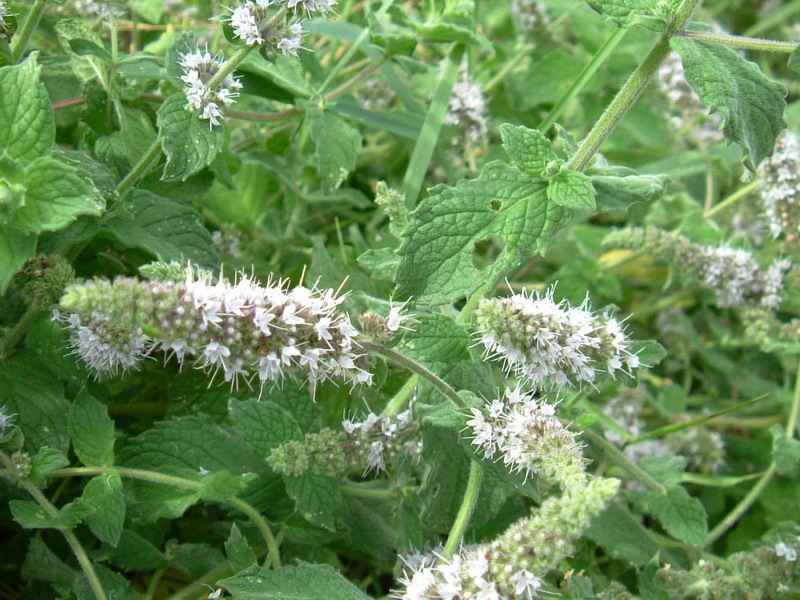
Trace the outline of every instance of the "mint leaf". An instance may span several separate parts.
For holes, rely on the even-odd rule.
[[[500,274],[495,272],[508,255],[523,256],[544,252],[551,238],[567,221],[572,212],[547,200],[545,181],[527,174],[502,162],[491,162],[477,179],[461,181],[454,187],[436,186],[411,215],[399,253],[402,257],[398,273],[398,294],[404,297],[413,296],[423,304],[446,304],[469,295],[485,282]],[[494,264],[481,272],[472,265],[472,256],[476,243],[498,235],[506,245],[502,255]]]
[[[18,522],[24,529],[52,528],[64,530],[73,528],[84,520],[94,509],[85,504],[81,499],[77,499],[65,505],[54,515],[49,514],[35,502],[18,500],[12,500],[8,503],[14,520]]]
[[[65,467],[69,465],[69,461],[63,452],[59,450],[45,446],[39,449],[36,455],[31,461],[31,469],[28,478],[39,486],[43,485],[46,478],[52,471]]]
[[[167,159],[161,179],[178,179],[185,181],[190,176],[211,163],[222,148],[224,140],[224,129],[220,126],[211,126],[209,121],[200,119],[196,112],[186,108],[187,102],[185,95],[181,92],[169,96],[162,104],[157,113],[157,123],[159,139]]]
[[[633,170],[622,167],[615,167],[601,171],[587,170],[596,194],[595,199],[598,211],[627,210],[630,205],[639,202],[648,202],[663,193],[668,177],[661,175],[637,175]],[[614,172],[621,173],[621,175],[609,174]]]
[[[772,449],[773,459],[776,463],[777,471],[780,475],[794,479],[800,478],[800,440],[788,437],[782,426],[775,424],[770,430],[773,436],[773,445]]]
[[[539,177],[544,175],[547,165],[557,158],[553,151],[551,141],[539,131],[522,126],[514,126],[507,123],[500,126],[500,130],[503,147],[512,159],[513,163],[526,173]]]
[[[553,204],[567,208],[592,211],[596,209],[595,196],[595,190],[589,177],[583,173],[563,169],[548,179],[547,198]]]
[[[590,527],[586,530],[585,535],[606,551],[611,557],[628,562],[633,565],[643,565],[650,561],[659,551],[659,546],[650,537],[647,531],[641,524],[626,508],[619,503],[611,503],[605,511],[592,520]]]
[[[454,322],[452,318],[439,313],[421,313],[414,316],[415,323],[412,331],[406,333],[403,338],[404,351],[411,356],[428,364],[437,362],[462,360],[469,358],[469,348],[473,340],[468,330]]]
[[[103,542],[115,547],[117,546],[122,535],[126,512],[126,504],[123,489],[122,479],[116,470],[95,476],[86,485],[80,499],[95,511],[87,517],[86,521],[89,528],[96,537]]]
[[[299,476],[284,476],[287,494],[295,501],[297,511],[308,521],[331,531],[335,531],[335,522],[334,515],[339,505],[342,501],[342,497],[339,482],[336,478],[312,472],[308,472]]]
[[[676,539],[685,543],[701,548],[708,532],[707,517],[705,510],[701,501],[697,498],[690,496],[686,489],[679,485],[669,485],[665,494],[654,491],[647,494],[646,501],[649,510],[661,523],[667,532]]]
[[[114,424],[108,415],[107,407],[86,393],[81,393],[74,401],[69,411],[67,422],[68,430],[75,452],[82,463],[88,466],[109,466],[114,464]]]
[[[244,490],[247,484],[253,478],[257,476],[253,473],[250,473],[237,476],[232,474],[227,471],[220,471],[204,476],[197,493],[199,499],[207,501],[218,502],[223,502],[238,495]]]
[[[257,564],[257,558],[248,541],[241,533],[235,522],[231,527],[231,532],[225,544],[225,549],[228,561],[230,562],[232,570],[237,573],[253,566]]]
[[[687,80],[704,104],[721,113],[724,118],[723,131],[727,139],[740,145],[744,153],[744,165],[753,172],[763,159],[772,153],[777,137],[786,126],[783,119],[786,91],[782,85],[766,77],[755,63],[748,61],[736,52],[720,44],[698,41],[685,37],[671,37],[670,44],[681,56]]]
[[[17,414],[16,423],[25,437],[25,451],[35,455],[40,447],[48,446],[67,454],[69,442],[65,417],[69,410],[69,403],[65,400],[63,387],[37,360],[34,355],[27,352],[20,352],[8,359],[0,361],[0,396],[9,413]]]
[[[57,583],[71,584],[76,579],[76,572],[65,563],[37,536],[31,538],[22,568],[22,575],[28,579]]]
[[[684,457],[667,454],[662,455],[642,458],[639,464],[642,469],[649,474],[660,483],[667,485],[675,485],[680,484],[687,462]]]
[[[135,190],[133,197],[133,205],[129,216],[120,216],[109,221],[107,227],[123,244],[134,246],[150,252],[160,260],[166,262],[174,261],[185,262],[189,261],[193,264],[206,269],[212,270],[218,268],[219,258],[208,231],[201,223],[199,214],[191,207],[176,203],[143,190]]]
[[[25,265],[26,260],[34,255],[37,242],[37,236],[23,231],[13,226],[0,225],[0,294],[4,293],[15,272]]]
[[[37,56],[33,55],[20,65],[0,67],[0,156],[4,153],[10,158],[26,163],[38,157],[50,155],[55,138],[55,129],[53,112],[46,89],[40,81],[40,68],[36,61]]]
[[[234,600],[368,600],[370,598],[329,565],[315,565],[301,562],[298,566],[284,567],[276,571],[269,571],[256,567],[234,576],[218,581],[217,584],[232,594]]]
[[[35,233],[46,230],[55,230],[60,229],[71,223],[80,215],[89,215],[100,216],[105,205],[92,185],[80,173],[77,168],[50,157],[39,157],[26,166],[24,176],[26,190],[24,203],[16,212],[14,220],[16,225],[24,231]]]
[[[788,60],[787,65],[792,70],[800,72],[800,45],[791,52]]]
[[[290,412],[272,402],[255,400],[239,401],[231,400],[229,408],[233,431],[239,434],[240,438],[250,446],[257,455],[265,457],[276,447],[290,441],[303,439],[303,432]]]
[[[653,31],[661,32],[665,30],[669,18],[680,4],[680,0],[669,0],[665,2],[661,0],[587,0],[588,4],[596,11],[602,15],[609,21],[620,27],[627,28],[635,26],[642,26]]]
[[[318,169],[323,189],[327,191],[331,191],[339,187],[355,166],[362,141],[361,136],[357,130],[347,125],[342,118],[328,110],[324,110],[315,105],[310,104],[305,107],[306,116],[309,122],[312,139],[315,145]]]

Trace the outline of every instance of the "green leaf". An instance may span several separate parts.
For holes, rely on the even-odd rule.
[[[507,123],[500,126],[500,130],[503,147],[510,157],[515,165],[528,174],[540,177],[544,175],[547,165],[557,158],[553,151],[551,141],[539,131],[522,126],[514,126]]]
[[[92,185],[88,183],[87,176],[82,176],[77,168],[50,157],[41,157],[32,161],[25,169],[24,175],[26,192],[24,204],[17,210],[14,220],[16,225],[24,231],[35,233],[46,230],[58,230],[71,223],[81,215],[100,216],[104,207],[104,202]]]
[[[20,352],[6,360],[0,361],[0,398],[10,413],[17,414],[16,423],[25,437],[25,451],[35,454],[40,447],[48,446],[67,454],[69,442],[65,417],[69,410],[69,403],[65,400],[63,387],[38,361],[35,356],[26,352]]]
[[[30,542],[21,573],[25,579],[31,580],[70,584],[76,579],[76,573],[66,564],[43,542],[40,537],[33,536]]]
[[[229,412],[233,430],[239,434],[240,438],[250,446],[257,455],[264,457],[268,456],[271,450],[282,444],[295,440],[303,440],[303,432],[291,413],[273,402],[253,400],[243,401],[231,400],[229,407]]]
[[[129,4],[134,11],[150,23],[158,24],[164,11],[164,4],[162,0],[130,0]]]
[[[772,451],[773,459],[776,463],[777,471],[780,475],[794,479],[800,478],[800,441],[794,438],[787,437],[786,433],[781,425],[775,424],[770,430],[773,436],[773,444]]]
[[[592,182],[588,176],[582,173],[566,169],[562,170],[548,179],[547,196],[549,201],[558,206],[573,209],[594,211],[596,209],[595,192]]]
[[[230,535],[225,543],[225,547],[227,558],[231,565],[232,570],[237,573],[253,566],[257,564],[257,558],[248,541],[241,533],[236,523],[232,523]]]
[[[368,600],[370,598],[329,565],[315,565],[301,562],[298,566],[284,567],[275,571],[269,571],[259,568],[252,568],[240,574],[218,581],[217,584],[232,594],[234,600]]]
[[[26,529],[52,528],[64,530],[74,528],[95,510],[85,504],[80,498],[60,508],[56,515],[50,515],[35,502],[19,500],[11,500],[8,504],[14,520]]]
[[[118,600],[141,600],[142,596],[133,589],[131,582],[122,575],[111,570],[101,564],[94,563],[94,568],[98,577],[101,586],[109,599]],[[82,577],[77,580],[74,589],[76,600],[96,600],[96,595],[86,578]]]
[[[420,302],[431,304],[446,304],[469,295],[488,280],[503,275],[497,270],[505,265],[504,259],[510,254],[514,256],[528,256],[537,252],[543,253],[552,237],[567,221],[572,212],[548,202],[545,181],[527,174],[500,161],[487,164],[479,178],[459,182],[455,187],[435,186],[412,214],[399,253],[402,258],[398,272],[398,293],[403,297],[413,296]],[[498,235],[506,245],[500,259],[483,271],[476,269],[471,261],[475,244]]]
[[[662,455],[642,458],[639,464],[642,469],[649,474],[660,483],[666,486],[680,484],[687,460],[683,457],[667,454]]]
[[[95,511],[87,517],[86,521],[89,528],[96,537],[103,542],[116,548],[122,535],[126,512],[126,504],[123,489],[122,480],[116,469],[93,477],[86,485],[80,499]]]
[[[286,490],[290,497],[294,499],[297,511],[308,521],[331,531],[335,531],[335,522],[334,515],[338,505],[343,501],[338,479],[332,477],[316,473],[309,472],[299,476],[284,476]]]
[[[220,126],[212,126],[210,121],[199,118],[197,111],[188,109],[185,95],[181,92],[169,96],[162,104],[157,113],[157,124],[161,145],[167,159],[162,176],[165,180],[178,179],[185,181],[190,176],[211,163],[222,148],[224,140],[224,129]]]
[[[311,136],[315,145],[318,168],[322,186],[325,191],[331,191],[339,187],[355,166],[362,141],[360,135],[357,130],[347,125],[343,119],[329,110],[324,110],[313,104],[307,104],[305,109],[310,128]]]
[[[251,480],[257,476],[253,473],[248,473],[237,476],[227,471],[220,471],[203,476],[201,486],[197,492],[199,499],[214,502],[223,502],[240,494]]]
[[[680,0],[669,0],[665,2],[661,0],[587,0],[589,5],[608,20],[620,27],[627,28],[635,26],[642,26],[654,31],[661,32],[665,30],[669,18],[680,4]]]
[[[800,72],[800,45],[791,52],[788,61],[787,66],[791,69],[795,71]]]
[[[4,293],[14,274],[18,270],[24,265],[28,258],[32,257],[35,253],[37,241],[37,235],[24,232],[13,226],[0,225],[0,294]]]
[[[78,395],[70,408],[67,423],[68,430],[75,452],[82,463],[88,466],[109,466],[114,464],[114,424],[108,415],[106,406],[84,392]]]
[[[45,446],[40,449],[31,461],[31,469],[28,478],[36,484],[42,486],[47,476],[53,471],[65,467],[69,465],[69,461],[65,454],[59,450]]]
[[[745,166],[753,172],[763,159],[772,153],[777,137],[786,126],[783,119],[786,91],[782,85],[766,77],[755,63],[750,62],[734,51],[720,44],[699,41],[679,36],[670,38],[670,44],[681,56],[687,80],[704,103],[722,114],[724,118],[723,131],[728,140],[739,144],[743,148]]]
[[[120,216],[108,222],[108,229],[124,244],[140,248],[151,253],[164,262],[176,261],[183,262],[189,261],[193,264],[205,269],[214,270],[219,266],[219,259],[210,235],[201,222],[198,213],[191,207],[176,203],[143,190],[135,190],[133,197],[133,203],[130,216]]]
[[[126,571],[150,571],[167,567],[169,564],[164,554],[152,543],[136,532],[127,529],[123,531],[115,550],[110,554],[109,559],[112,564]]]
[[[414,316],[413,331],[406,333],[403,338],[403,350],[411,356],[428,364],[437,362],[462,360],[470,358],[469,347],[473,344],[473,340],[468,330],[454,322],[449,316],[439,313],[421,313]]]
[[[605,550],[611,557],[625,561],[633,565],[644,565],[659,552],[659,547],[649,536],[645,529],[630,513],[621,503],[614,502],[610,504],[605,511],[592,520],[591,526],[586,530],[586,536]]]
[[[639,202],[648,202],[663,193],[668,179],[665,175],[639,175],[634,171],[625,167],[613,166],[615,167],[590,168],[585,172],[590,178],[596,194],[596,202],[598,211],[627,210],[630,205]]]
[[[37,56],[33,55],[20,65],[0,67],[0,156],[4,153],[12,159],[27,163],[41,156],[49,156],[56,136],[53,112],[47,92],[43,84],[39,82],[40,68],[36,61]]]
[[[690,496],[686,489],[679,485],[669,485],[665,494],[654,491],[647,494],[646,501],[650,512],[658,519],[669,534],[676,539],[685,543],[701,548],[708,532],[707,517],[705,510],[701,501],[697,498]]]

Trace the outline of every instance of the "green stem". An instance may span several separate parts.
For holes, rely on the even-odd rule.
[[[688,20],[699,0],[684,0],[666,31],[618,92],[581,144],[569,163],[569,169],[581,171],[586,168],[602,144],[612,133],[620,121],[645,90],[650,80],[670,51],[669,40]]]
[[[222,67],[212,78],[207,84],[207,88],[212,89],[216,87],[229,75],[236,70],[239,65],[249,54],[256,46],[243,46],[236,51],[229,59],[224,62]]]
[[[454,45],[447,59],[433,99],[427,112],[419,137],[415,146],[404,177],[403,190],[407,208],[413,208],[419,195],[428,166],[438,140],[444,118],[448,108],[452,90],[458,76],[458,72],[465,49],[465,44],[459,43]]]
[[[49,474],[54,477],[93,476],[115,470],[122,477],[166,485],[184,489],[199,490],[202,486],[201,482],[147,470],[122,467],[74,467],[70,468],[57,469]],[[272,562],[275,569],[280,567],[279,549],[274,536],[268,524],[258,511],[249,504],[239,498],[227,498],[224,502],[239,510],[252,520],[263,536],[269,551],[265,564]]]
[[[666,488],[638,466],[627,458],[624,454],[602,437],[590,429],[586,429],[581,433],[604,450],[607,456],[610,460],[630,473],[635,478],[646,487],[661,494],[666,494]]]
[[[712,207],[704,213],[704,217],[707,219],[712,217],[721,211],[727,208],[741,199],[758,190],[763,183],[761,180],[755,180],[736,191]]]
[[[800,45],[796,42],[789,42],[767,39],[715,33],[707,32],[700,32],[682,31],[679,35],[697,40],[722,44],[732,47],[750,50],[761,50],[771,52],[791,53]]]
[[[27,309],[19,321],[15,324],[13,328],[0,343],[0,359],[6,358],[21,340],[34,320],[41,314],[42,308],[34,302]]]
[[[773,461],[768,467],[754,486],[739,503],[721,522],[716,525],[708,535],[704,543],[704,547],[708,547],[734,525],[743,514],[748,510],[761,494],[771,480],[776,471],[776,465]]]
[[[707,547],[719,538],[739,520],[756,501],[769,483],[776,472],[777,466],[774,460],[767,468],[754,486],[739,503],[708,535],[703,546]],[[793,437],[797,426],[798,418],[800,414],[800,361],[798,367],[795,380],[795,385],[792,402],[785,430],[788,437]]]
[[[538,129],[545,134],[558,119],[566,108],[582,91],[600,67],[608,58],[627,33],[627,29],[616,28],[596,53],[589,63],[585,65],[578,77],[572,85],[553,107],[544,120],[540,123]]]
[[[132,188],[139,179],[146,174],[153,161],[160,155],[161,149],[160,139],[156,138],[138,161],[120,182],[117,186],[116,191],[118,197],[123,195]]]
[[[11,44],[10,48],[12,64],[16,64],[18,62],[25,50],[28,42],[39,21],[47,0],[36,0],[28,13],[22,26],[17,32]]]
[[[151,577],[146,589],[145,595],[143,600],[153,600],[158,586],[163,576],[165,569],[162,568],[155,571]]]
[[[201,577],[168,598],[167,600],[193,600],[202,595],[207,595],[209,591],[209,586],[213,586],[216,582],[223,578],[233,574],[233,569],[228,561],[224,561]]]
[[[398,364],[413,373],[427,380],[438,390],[455,404],[462,408],[466,408],[466,405],[455,389],[437,375],[415,360],[395,350],[372,341],[365,341],[361,340],[360,345],[366,350],[380,354]]]
[[[411,375],[400,389],[392,398],[384,409],[381,414],[382,417],[389,417],[396,416],[402,409],[404,407],[416,388],[419,380],[418,375]]]
[[[71,529],[62,529],[62,533],[75,556],[87,580],[96,600],[106,600],[108,599],[90,560],[85,550]],[[28,492],[50,517],[57,517],[59,511],[44,495],[37,485],[26,478],[17,478],[15,482]],[[16,473],[15,465],[4,452],[0,452],[0,460],[12,473]]]
[[[470,464],[470,471],[464,496],[460,507],[450,531],[440,558],[445,560],[451,557],[456,551],[463,538],[476,505],[478,499],[483,475],[481,467],[474,459]]]
[[[485,95],[487,93],[502,81],[519,63],[524,58],[529,55],[535,48],[534,44],[524,46],[511,60],[506,61],[502,68],[483,86],[483,91]]]

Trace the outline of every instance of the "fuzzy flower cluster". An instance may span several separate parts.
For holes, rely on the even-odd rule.
[[[75,351],[91,368],[101,374],[134,368],[150,351],[158,349],[173,354],[182,365],[191,358],[195,367],[213,373],[222,372],[225,380],[236,386],[241,378],[248,383],[257,378],[261,385],[302,373],[312,387],[330,378],[337,378],[352,383],[371,383],[371,374],[364,368],[366,357],[358,351],[357,332],[346,315],[337,310],[342,299],[333,289],[317,290],[300,286],[290,289],[283,280],[263,286],[243,274],[235,284],[223,279],[213,283],[209,275],[195,273],[190,268],[182,281],[143,281],[120,277],[112,281],[92,280],[68,287],[60,303]]]
[[[238,90],[242,87],[241,83],[229,74],[223,78],[221,82],[213,87],[209,85],[214,77],[223,69],[226,63],[211,54],[207,48],[201,51],[198,47],[195,51],[181,55],[179,63],[184,72],[180,79],[185,83],[185,93],[188,102],[187,106],[199,111],[200,118],[210,121],[210,126],[220,125],[222,117],[222,108],[230,106],[238,95]]]
[[[621,323],[609,315],[593,315],[586,302],[575,308],[565,301],[555,302],[551,288],[544,296],[533,290],[529,295],[525,291],[507,298],[482,300],[476,313],[480,339],[490,357],[503,359],[507,370],[528,381],[534,390],[557,387],[561,388],[577,383],[593,383],[599,371],[604,371],[614,376],[616,372],[639,367],[639,359],[631,350],[630,342]]]
[[[770,231],[775,238],[782,235],[790,247],[797,248],[800,243],[800,142],[795,134],[787,130],[779,137],[773,155],[762,163],[759,171],[764,183],[760,192],[769,224]]]
[[[110,20],[122,17],[126,11],[125,3],[119,2],[84,0],[77,0],[74,4],[74,8],[77,13],[85,17],[97,19]]]
[[[4,405],[0,405],[0,439],[5,435],[6,430],[14,426],[14,422],[17,415],[16,413],[9,413]]]
[[[233,8],[228,21],[233,31],[234,36],[242,40],[247,46],[262,45],[270,52],[279,52],[285,56],[298,56],[304,33],[303,23],[299,16],[302,11],[308,16],[318,13],[324,16],[333,11],[336,0],[289,0],[285,2],[273,0],[248,0]],[[289,20],[287,18],[287,10],[291,11]],[[279,8],[280,3],[286,5]]]
[[[303,441],[292,441],[275,448],[267,459],[270,465],[280,473],[288,475],[300,475],[309,471],[340,477],[353,472],[385,471],[388,465],[405,456],[416,457],[420,451],[419,442],[410,438],[419,429],[412,420],[410,410],[393,417],[382,417],[370,412],[362,421],[348,420],[343,421],[341,430],[326,429],[307,435]]]
[[[641,228],[635,227],[620,230],[609,235],[604,242],[608,246],[644,250],[660,260],[678,268],[684,278],[692,278],[702,286],[714,292],[716,305],[721,308],[739,307],[751,302],[773,310],[780,304],[784,283],[784,276],[791,267],[791,262],[783,258],[778,258],[766,269],[762,269],[750,251],[725,245],[718,246],[695,244],[684,236],[677,236],[655,227]]]
[[[445,124],[458,126],[464,129],[468,138],[474,142],[485,137],[488,131],[488,123],[486,113],[486,102],[482,90],[472,79],[469,75],[466,64],[462,64],[459,80],[454,85],[447,112],[443,120]]]
[[[707,109],[697,96],[687,81],[680,56],[675,52],[671,52],[658,70],[658,80],[659,86],[666,97],[669,105],[669,118],[676,130],[685,135],[695,144],[701,148],[723,140],[723,135],[721,131],[722,119],[719,113],[709,114]]]
[[[534,475],[551,482],[556,482],[564,488],[584,483],[586,477],[585,468],[586,462],[580,445],[569,430],[564,427],[555,415],[554,406],[521,392],[519,388],[513,390],[506,388],[504,399],[495,399],[484,410],[472,408],[472,417],[467,423],[472,435],[472,444],[481,448],[486,459],[498,455],[511,471]]]
[[[416,568],[408,570],[400,581],[404,589],[395,593],[395,597],[401,600],[508,600],[527,599],[538,595],[544,584],[542,578],[573,551],[575,542],[589,525],[592,518],[601,512],[618,491],[619,481],[615,479],[596,478],[584,484],[568,488],[562,495],[548,498],[532,516],[519,520],[492,542],[463,550],[450,558],[434,561],[422,561]]]

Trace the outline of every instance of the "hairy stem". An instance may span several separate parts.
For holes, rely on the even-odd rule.
[[[77,560],[87,580],[96,600],[107,600],[107,597],[90,560],[85,550],[71,529],[63,529],[61,531]],[[27,491],[50,517],[58,517],[58,509],[47,499],[39,488],[27,478],[15,477],[16,471],[14,463],[4,452],[0,452],[0,462],[7,467],[18,485]]]
[[[725,34],[721,34],[709,32],[698,32],[682,31],[678,35],[701,41],[717,43],[736,48],[751,50],[761,50],[771,52],[791,53],[800,45],[796,42],[790,42]]]
[[[36,0],[28,13],[22,26],[17,32],[10,46],[12,65],[18,62],[25,50],[28,42],[39,21],[47,0]]]
[[[459,407],[465,408],[466,405],[455,389],[437,375],[420,363],[409,357],[395,350],[371,341],[361,341],[360,343],[363,348],[369,351],[380,354],[420,377],[424,378],[429,382],[446,397]]]
[[[138,180],[146,174],[150,167],[152,162],[161,154],[161,147],[160,140],[156,138],[138,161],[119,183],[116,188],[116,192],[118,197],[123,195],[133,187]]]
[[[478,500],[483,474],[479,463],[473,460],[470,464],[470,470],[466,488],[462,502],[450,531],[448,537],[441,555],[441,559],[447,559],[455,553],[463,538]]]
[[[21,340],[34,320],[41,314],[42,308],[34,302],[27,309],[20,320],[16,323],[12,329],[0,343],[0,359],[6,358]]]
[[[669,39],[679,31],[688,20],[699,0],[684,0],[666,31],[619,91],[588,134],[568,164],[571,169],[581,171],[586,168],[602,144],[611,134],[624,116],[645,90],[651,78],[670,51]]]
[[[166,600],[193,600],[209,593],[209,587],[214,585],[217,581],[233,574],[233,570],[229,562],[226,560],[210,571],[168,598]]]

